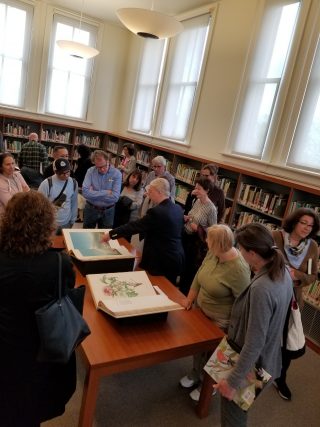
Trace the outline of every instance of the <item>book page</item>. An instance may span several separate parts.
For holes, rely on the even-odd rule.
[[[117,298],[134,298],[140,296],[151,296],[156,294],[156,293],[145,271],[135,271],[133,272],[129,272],[90,274],[86,276],[91,292],[96,303],[97,308],[99,301],[111,300]]]
[[[127,258],[133,257],[133,255],[123,246],[116,240],[106,243],[101,241],[104,234],[104,230],[90,229],[72,230],[74,229],[62,229],[68,251],[78,259],[82,261],[102,260],[106,259]]]
[[[128,298],[106,299],[99,301],[98,307],[114,317],[120,318],[121,317],[131,317],[145,314],[160,313],[169,311],[173,310],[184,309],[179,304],[172,301],[165,295],[153,295],[151,296],[143,296],[132,298]]]

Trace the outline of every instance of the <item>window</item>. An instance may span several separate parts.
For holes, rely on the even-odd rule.
[[[258,26],[261,28],[251,64],[249,67],[247,83],[244,84],[239,100],[230,138],[233,153],[259,159],[263,159],[269,141],[270,133],[273,123],[277,103],[281,90],[281,84],[285,74],[288,58],[300,7],[300,1],[271,0],[267,2],[262,23]]]
[[[79,21],[68,18],[61,15],[55,14],[53,24],[53,35],[51,39],[51,45],[47,81],[45,113],[48,113],[67,116],[82,119],[86,118],[93,63],[92,59],[88,60],[70,56],[63,52],[56,44],[56,40],[73,40],[94,47],[97,35],[97,28],[91,25],[82,22],[79,29]]]
[[[183,21],[184,31],[174,38],[167,41],[147,40],[145,41],[135,93],[130,123],[130,130],[166,139],[186,143],[192,122],[192,117],[196,104],[197,91],[206,54],[206,48],[210,26],[211,18],[210,14],[206,13]]]
[[[313,64],[304,98],[300,112],[300,115],[287,162],[288,165],[306,169],[315,170],[319,173],[320,157],[320,43],[318,38],[318,44]]]
[[[21,2],[17,3],[13,1],[0,2],[0,103],[6,105],[17,107],[24,107],[26,81],[29,51],[29,41],[31,38],[31,25],[33,13],[33,9],[29,5],[25,5]]]

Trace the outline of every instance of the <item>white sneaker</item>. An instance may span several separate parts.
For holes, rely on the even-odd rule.
[[[197,387],[199,388],[194,389],[189,395],[192,400],[198,402],[200,398],[201,387]],[[212,392],[212,396],[216,394],[216,389],[213,389]]]
[[[196,383],[195,380],[189,378],[187,374],[185,377],[184,375],[184,377],[180,379],[180,385],[185,388],[189,388],[193,387]]]

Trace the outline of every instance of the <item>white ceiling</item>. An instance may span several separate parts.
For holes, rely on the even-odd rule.
[[[120,8],[129,7],[133,7],[149,9],[153,6],[154,10],[171,15],[176,15],[210,3],[210,0],[132,0],[44,0],[51,4],[58,5],[71,10],[81,12],[81,8],[84,15],[86,15],[106,21],[120,22],[119,21],[116,15],[116,10]]]

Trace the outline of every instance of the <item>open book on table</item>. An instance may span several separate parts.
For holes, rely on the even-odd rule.
[[[89,261],[106,260],[126,258],[134,258],[134,256],[123,246],[119,244],[118,240],[111,240],[107,243],[102,242],[102,237],[106,230],[96,229],[63,229],[62,231],[68,253],[81,261]]]
[[[205,371],[213,378],[216,383],[223,379],[227,379],[234,368],[239,358],[239,353],[232,349],[227,340],[226,337],[224,337],[208,361],[204,368]],[[241,409],[247,411],[261,391],[271,379],[271,375],[262,368],[254,368],[248,375],[243,382],[242,386],[237,391],[233,400]]]
[[[153,287],[145,271],[136,271],[132,272],[126,272],[98,274],[90,274],[86,276],[88,281],[89,286],[96,308],[101,310],[116,318],[130,317],[148,314],[161,313],[175,310],[184,309],[181,305],[171,300],[157,287]]]

